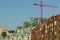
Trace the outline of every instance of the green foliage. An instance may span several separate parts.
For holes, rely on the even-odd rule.
[[[7,36],[6,32],[2,32],[1,36],[3,37],[3,38]]]
[[[17,26],[17,29],[22,29],[22,26]]]
[[[11,33],[15,33],[15,31],[14,30],[10,30],[7,32]]]

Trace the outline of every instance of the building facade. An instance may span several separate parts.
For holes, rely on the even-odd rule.
[[[47,30],[47,24],[46,24],[47,23],[47,19],[46,18],[44,18],[42,20],[43,21],[43,24],[38,24],[34,29],[33,28],[31,33],[31,40],[43,40],[46,39],[47,40],[46,38],[47,38],[47,33],[46,33],[47,31],[46,30]],[[39,20],[38,22],[40,22]],[[39,19],[40,20],[40,19]]]
[[[48,19],[48,25],[47,23],[48,27],[48,40],[60,40],[60,15],[54,15]]]

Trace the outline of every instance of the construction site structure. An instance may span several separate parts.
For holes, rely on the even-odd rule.
[[[37,25],[37,27],[34,28],[34,29],[33,28],[31,33],[31,40],[60,40],[60,14],[54,15],[50,17],[47,19],[47,23],[44,24],[42,24],[42,27],[41,24],[40,25]],[[42,31],[45,30],[45,32]],[[40,26],[40,27],[39,27]],[[44,35],[45,34],[45,35]],[[45,37],[44,36],[45,36]],[[43,37],[44,37],[44,38]],[[44,39],[45,38],[45,39]]]
[[[47,25],[46,27],[47,24],[43,22],[43,21],[42,17],[43,19],[42,11],[42,7],[44,6],[56,8],[55,6],[47,5],[42,4],[42,0],[40,2],[40,4],[33,3],[35,4],[33,5],[40,6],[40,14],[41,18],[40,16],[40,21],[38,25],[37,25],[35,29],[32,30],[32,34],[35,35],[34,39],[30,39],[33,40],[46,40],[47,36],[46,37],[47,33],[46,30],[47,32]],[[38,34],[37,35],[37,33],[38,33]],[[40,35],[40,36],[39,37],[39,35]]]

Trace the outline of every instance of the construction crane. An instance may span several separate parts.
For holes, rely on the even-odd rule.
[[[38,6],[40,6],[40,14],[41,18],[40,16],[41,20],[40,18],[41,23],[43,23],[42,20],[42,16],[43,18],[42,13],[42,7],[44,6],[56,8],[58,7],[54,6],[42,4],[42,0],[40,2],[40,4],[33,3],[33,5]]]
[[[39,25],[40,25],[40,23],[43,24],[43,21],[42,18],[44,17],[42,15],[43,13],[42,13],[42,8],[43,6],[46,6],[46,7],[58,8],[56,6],[46,5],[45,4],[42,4],[42,0],[40,1],[40,4],[33,3],[33,5],[35,5],[35,6],[40,6],[40,22],[39,22]],[[43,35],[44,37],[43,40],[45,40],[45,26],[43,27],[43,30],[42,30],[43,31]],[[39,26],[40,27],[40,26]]]

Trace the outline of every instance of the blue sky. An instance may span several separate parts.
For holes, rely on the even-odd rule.
[[[29,18],[32,17],[40,17],[40,7],[32,5],[34,4],[32,3],[40,3],[40,0],[0,0],[0,28],[7,28],[12,30],[17,28],[15,27],[18,26],[22,25],[24,21],[29,21]],[[58,8],[44,7],[43,8],[43,17],[47,17],[47,18],[54,14],[60,14],[60,0],[42,0],[43,2],[43,4],[52,5],[59,7]]]

